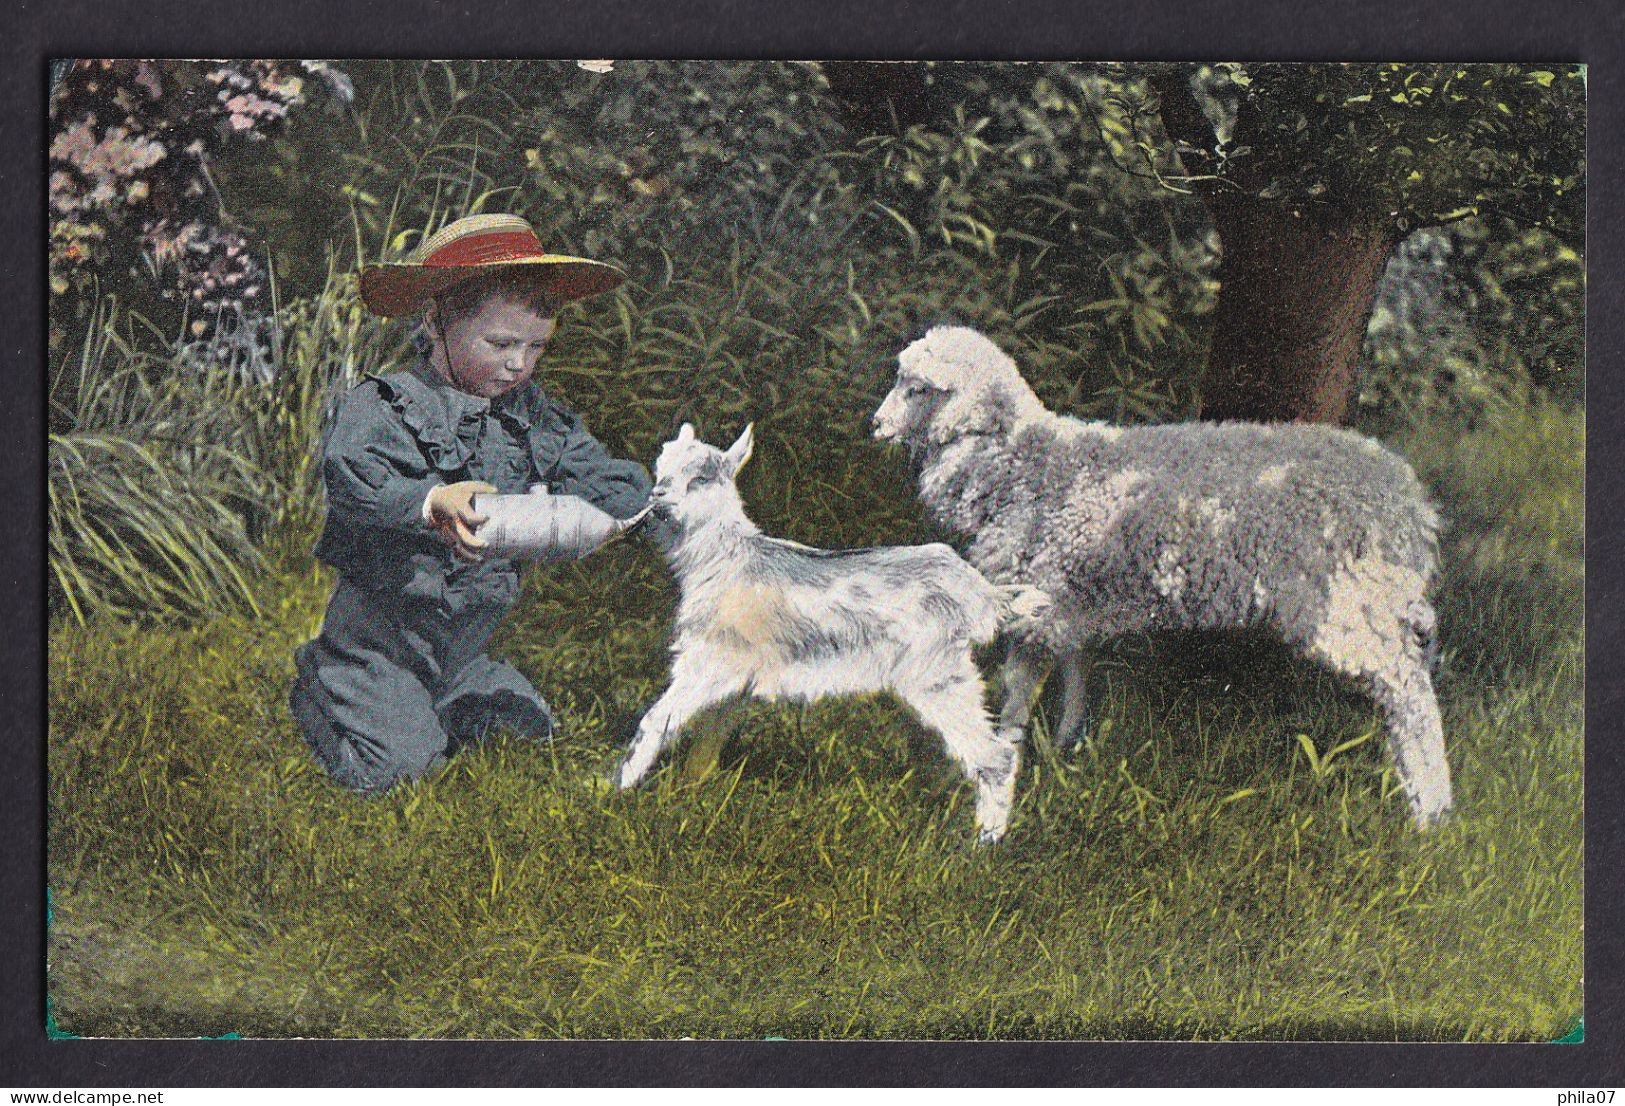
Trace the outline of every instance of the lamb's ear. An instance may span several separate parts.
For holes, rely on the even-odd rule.
[[[683,423],[675,440],[681,442],[691,441],[695,439],[695,431],[692,423]]]
[[[727,451],[725,455],[732,471],[737,474],[753,452],[754,441],[753,432],[753,423],[747,425],[739,437]]]
[[[938,445],[948,444],[968,434],[991,434],[998,426],[1003,394],[997,387],[982,383],[960,382],[950,389],[948,397],[932,414],[927,433],[929,440]]]

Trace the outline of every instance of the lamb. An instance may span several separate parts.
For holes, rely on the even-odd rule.
[[[971,646],[991,642],[1003,626],[1037,617],[1047,599],[1028,587],[995,587],[944,544],[828,551],[766,536],[745,516],[735,480],[754,447],[750,425],[726,452],[698,440],[686,423],[659,454],[652,499],[658,513],[674,522],[678,537],[667,553],[680,587],[670,686],[642,719],[615,781],[622,790],[636,786],[691,715],[711,704],[747,695],[766,700],[802,699],[877,691],[894,691],[941,737],[948,753],[976,786],[976,822],[982,843],[999,841],[1008,825],[1021,749],[996,734],[984,703],[984,685]]]
[[[873,416],[875,437],[908,445],[920,460],[919,495],[936,523],[968,538],[967,559],[993,582],[1033,585],[1053,598],[1047,615],[1012,643],[1003,671],[1007,695],[999,721],[1006,740],[1019,745],[1045,660],[1052,657],[1064,683],[1058,739],[1064,748],[1082,737],[1087,726],[1084,651],[1087,643],[1135,631],[1267,626],[1302,654],[1362,683],[1385,715],[1388,749],[1418,828],[1438,822],[1453,806],[1450,773],[1430,667],[1436,616],[1427,594],[1436,574],[1439,521],[1408,463],[1367,437],[1328,425],[1211,423],[1125,428],[1061,416],[1046,409],[1004,352],[973,328],[937,327],[901,351],[895,386]]]

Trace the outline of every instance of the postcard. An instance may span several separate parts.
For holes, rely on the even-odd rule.
[[[47,993],[54,1036],[575,1040],[1551,1041],[1582,1038],[1586,70],[1562,64],[459,60],[123,60],[53,61],[49,124]]]

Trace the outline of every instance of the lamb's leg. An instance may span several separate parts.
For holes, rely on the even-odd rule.
[[[1407,655],[1404,663],[1369,678],[1374,697],[1385,713],[1389,753],[1405,792],[1412,817],[1419,829],[1425,829],[1445,818],[1453,804],[1452,786],[1440,714],[1425,658]]]
[[[1337,670],[1365,682],[1385,716],[1389,752],[1406,794],[1412,816],[1420,829],[1440,820],[1452,807],[1452,789],[1437,701],[1421,639],[1434,628],[1437,618],[1422,592],[1422,578],[1401,567],[1370,559],[1349,565],[1331,579],[1325,613],[1307,643],[1311,653]]]
[[[1010,647],[1002,670],[1004,698],[998,724],[1001,736],[1019,746],[1025,738],[1025,732],[1030,720],[1032,700],[1043,678],[1045,652],[1041,646],[1025,642],[1013,642]]]
[[[662,750],[674,740],[684,723],[700,710],[733,694],[739,689],[735,683],[717,681],[695,682],[674,676],[674,682],[640,721],[636,735],[616,775],[616,785],[622,789],[633,787],[647,774]]]
[[[1060,751],[1067,753],[1088,740],[1090,720],[1089,716],[1088,687],[1089,666],[1087,657],[1082,647],[1065,651],[1059,659],[1058,668],[1062,678],[1062,714],[1055,736],[1055,744]]]
[[[948,753],[976,788],[976,819],[979,843],[988,844],[998,841],[1007,830],[1019,765],[1021,746],[1020,729],[994,731],[987,717],[982,679],[968,653],[941,682],[919,689],[899,689],[899,693],[918,713],[923,723],[940,733]]]

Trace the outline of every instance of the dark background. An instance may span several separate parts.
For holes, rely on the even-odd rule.
[[[7,200],[0,212],[11,257],[3,278],[13,320],[4,345],[8,382],[3,457],[10,523],[3,537],[12,602],[0,678],[5,721],[0,898],[6,905],[0,964],[6,1002],[0,1038],[0,1084],[18,1087],[269,1085],[803,1084],[1528,1085],[1575,1087],[1625,1083],[1625,1037],[1619,1019],[1625,917],[1621,723],[1621,473],[1620,203],[1624,11],[1609,3],[1364,3],[1318,9],[1279,0],[1232,0],[1197,11],[1171,0],[1099,8],[1056,2],[706,2],[488,3],[473,7],[423,0],[346,4],[263,2],[248,4],[127,3],[115,9],[85,2],[22,6],[6,20],[1,173]],[[1581,1046],[1490,1045],[748,1043],[529,1043],[46,1041],[44,1030],[43,780],[45,651],[43,570],[44,110],[47,59],[54,56],[541,56],[545,57],[1123,59],[1584,61],[1591,69],[1588,335],[1587,1041]]]

